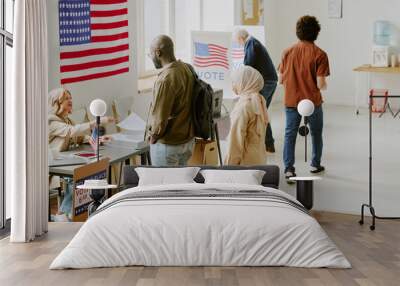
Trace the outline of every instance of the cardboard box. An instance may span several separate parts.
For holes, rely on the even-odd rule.
[[[219,165],[218,158],[218,151],[217,142],[215,141],[209,140],[205,140],[196,138],[192,156],[189,160],[188,164],[189,166],[202,165],[208,165],[217,166]]]

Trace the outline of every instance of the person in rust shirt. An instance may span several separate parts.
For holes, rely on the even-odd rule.
[[[308,118],[312,139],[312,152],[311,173],[318,173],[325,170],[321,163],[323,144],[322,132],[323,130],[323,115],[321,90],[327,89],[326,77],[330,75],[328,58],[327,54],[314,43],[318,36],[321,28],[317,18],[310,16],[304,16],[298,20],[296,27],[296,32],[299,42],[288,49],[283,53],[282,61],[279,67],[280,81],[283,85],[285,89],[285,96],[284,100],[286,112],[286,122],[283,157],[284,161],[286,178],[296,176],[294,164],[295,162],[295,149],[297,133],[301,122],[301,116],[297,110],[297,106],[300,101],[304,99],[309,99],[315,104],[315,112]]]

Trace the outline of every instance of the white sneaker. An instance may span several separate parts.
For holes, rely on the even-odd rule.
[[[325,171],[325,167],[324,166],[320,166],[316,167],[312,166],[311,167],[310,173],[315,174],[317,174]]]
[[[64,214],[51,215],[51,221],[56,222],[68,222],[70,221],[67,215],[63,213]]]

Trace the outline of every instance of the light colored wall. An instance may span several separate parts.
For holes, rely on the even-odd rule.
[[[225,31],[230,29],[234,24],[235,15],[234,14],[234,9],[235,3],[231,0],[203,0],[203,10],[204,8],[203,15],[204,16],[203,21],[204,24],[203,29],[205,31]]]
[[[316,16],[320,21],[322,28],[317,44],[328,53],[330,59],[331,73],[329,80],[329,89],[324,95],[326,102],[343,105],[352,105],[354,101],[353,97],[356,91],[356,83],[355,74],[351,69],[363,64],[370,63],[372,43],[373,22],[377,20],[389,20],[398,28],[400,27],[399,13],[400,9],[400,0],[343,0],[343,19],[328,19],[328,1],[314,0],[265,0],[267,44],[270,48],[274,63],[279,63],[282,51],[297,41],[295,33],[295,25],[298,18],[303,15],[308,14]],[[395,94],[400,91],[400,83],[397,75],[387,76],[376,75],[371,78],[372,87],[387,87]],[[360,88],[365,88],[365,78],[362,79]],[[364,103],[366,103],[365,95],[365,89],[363,89]]]

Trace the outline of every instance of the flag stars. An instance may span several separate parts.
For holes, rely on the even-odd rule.
[[[90,2],[87,0],[59,0],[59,34],[60,38],[59,41],[61,45],[74,45],[82,43],[89,43],[91,39],[90,18]]]

